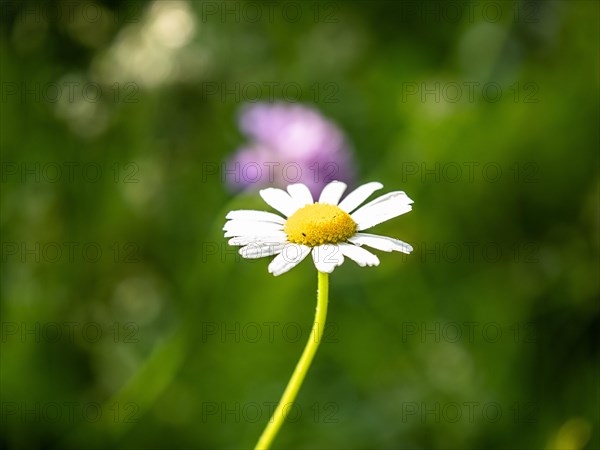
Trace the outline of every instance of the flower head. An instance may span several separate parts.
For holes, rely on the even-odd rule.
[[[290,183],[301,182],[307,185],[312,193],[317,193],[329,182],[335,179],[347,182],[352,181],[354,172],[353,158],[346,138],[340,129],[316,110],[304,105],[279,103],[258,103],[245,108],[240,115],[240,129],[250,139],[249,143],[237,151],[228,161],[227,182],[234,189],[241,189],[274,185],[283,187]]]
[[[363,245],[384,251],[398,251],[409,254],[413,249],[409,244],[394,238],[364,233],[362,231],[410,211],[413,201],[401,190],[383,195],[360,207],[373,193],[383,187],[382,183],[370,182],[357,188],[340,201],[347,187],[343,181],[333,181],[325,186],[316,203],[307,185],[299,183],[289,185],[286,191],[276,188],[263,189],[259,193],[266,203],[286,217],[266,211],[243,210],[233,211],[227,214],[227,221],[224,227],[225,236],[230,238],[229,245],[242,246],[239,252],[244,258],[257,258],[276,255],[269,265],[268,271],[276,276],[286,272],[298,264],[311,252],[316,268],[321,272],[330,273],[347,258],[354,260],[359,266],[372,266],[380,264],[377,256],[362,247]]]

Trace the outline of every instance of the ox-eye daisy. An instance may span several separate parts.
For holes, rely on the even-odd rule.
[[[383,187],[382,183],[372,182],[362,185],[350,193],[340,202],[342,196],[347,186],[344,182],[334,181],[324,187],[317,202],[315,203],[308,187],[303,184],[293,184],[288,186],[286,191],[276,188],[263,189],[259,193],[266,203],[285,216],[285,218],[271,212],[247,210],[232,211],[226,216],[228,220],[224,227],[225,236],[230,238],[229,245],[242,246],[239,253],[246,258],[258,258],[276,255],[268,267],[269,272],[276,276],[286,272],[298,264],[311,253],[317,270],[329,274],[347,258],[351,259],[361,266],[372,266],[380,264],[378,257],[361,246],[367,246],[378,250],[411,253],[411,245],[397,239],[361,232],[376,225],[410,211],[412,201],[403,191],[396,191],[381,196],[359,208],[362,203],[372,194]]]
[[[287,191],[275,188],[264,189],[259,192],[264,201],[286,217],[264,211],[243,210],[233,211],[226,215],[225,236],[231,238],[228,244],[242,246],[240,253],[245,259],[276,255],[269,265],[269,271],[276,276],[286,272],[298,264],[311,253],[318,272],[318,289],[316,315],[310,338],[272,417],[256,445],[257,449],[268,449],[289,412],[322,338],[327,314],[328,294],[328,275],[348,257],[361,266],[379,265],[378,257],[362,247],[363,245],[384,251],[397,251],[409,253],[413,250],[410,245],[394,238],[363,233],[362,231],[410,211],[413,202],[404,192],[398,191],[386,194],[358,208],[368,197],[383,186],[377,182],[368,183],[359,187],[340,201],[347,185],[335,180],[324,187],[317,202],[315,203],[308,187],[303,184],[288,185]]]

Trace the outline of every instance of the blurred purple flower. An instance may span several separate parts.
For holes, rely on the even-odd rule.
[[[226,163],[226,180],[229,187],[235,190],[273,186],[285,187],[289,184],[300,182],[306,184],[315,195],[328,183],[333,180],[339,180],[351,184],[354,177],[354,165],[353,156],[346,138],[340,129],[316,110],[303,105],[278,103],[273,104],[259,103],[244,108],[241,113],[239,123],[242,132],[250,139],[250,143],[239,149]]]

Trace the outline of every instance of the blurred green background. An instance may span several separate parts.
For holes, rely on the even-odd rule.
[[[292,419],[282,427],[275,448],[406,448],[575,449],[600,447],[598,334],[599,330],[599,4],[594,1],[505,2],[126,2],[2,2],[1,58],[2,246],[1,448],[247,448],[254,445],[284,387],[307,339],[315,307],[316,271],[308,260],[281,278],[267,274],[268,260],[242,261],[221,235],[226,211],[238,208],[265,208],[255,192],[233,196],[219,175],[208,171],[245,142],[235,120],[246,101],[288,101],[312,106],[340,125],[354,146],[360,182],[379,180],[390,190],[405,190],[414,201],[414,211],[372,230],[413,243],[413,255],[379,254],[381,266],[363,270],[349,261],[331,275],[329,330],[298,398]],[[253,82],[261,86],[260,96],[243,89]]]

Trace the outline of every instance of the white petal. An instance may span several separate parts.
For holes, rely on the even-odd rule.
[[[324,203],[328,204],[337,205],[340,199],[347,187],[345,183],[338,181],[332,181],[324,187],[320,195],[319,199],[319,203]]]
[[[405,203],[412,204],[413,200],[408,197],[405,192],[401,191],[393,191],[380,196],[376,198],[370,202],[364,205],[360,209],[379,204],[379,203],[387,201],[394,198],[403,198]]]
[[[303,206],[308,204],[312,204],[314,201],[311,193],[307,186],[301,183],[294,184],[288,185],[287,190],[291,197],[299,204]]]
[[[358,245],[365,245],[385,252],[398,251],[404,253],[409,254],[413,251],[413,247],[409,244],[400,240],[394,238],[364,233],[357,233],[347,240]]]
[[[251,235],[234,237],[229,240],[228,244],[233,246],[246,245],[253,243],[259,243],[274,244],[285,243],[287,240],[287,235],[283,232],[278,233],[280,234],[276,234],[265,236],[261,236]]]
[[[283,249],[271,262],[268,267],[268,271],[275,276],[280,275],[288,271],[300,263],[310,252],[310,247],[298,244],[287,244]]]
[[[285,224],[285,219],[275,214],[268,212],[264,211],[246,210],[239,210],[235,211],[232,211],[227,214],[226,219],[234,220],[232,219],[251,221],[268,222],[272,222],[281,224]]]
[[[324,245],[318,246],[313,249],[312,254],[315,265],[318,271],[328,273],[332,273],[335,268],[343,263],[344,259],[344,256],[337,244],[325,244]]]
[[[287,217],[291,216],[301,205],[292,198],[287,192],[277,188],[267,188],[259,191],[259,193],[265,202],[275,209],[279,211]]]
[[[243,247],[239,250],[239,254],[243,257],[249,259],[255,259],[273,255],[273,254],[280,253],[283,249],[286,243],[280,243],[276,244],[270,243],[252,243]]]
[[[371,195],[377,190],[383,188],[382,184],[378,182],[371,182],[360,186],[346,196],[339,204],[339,208],[349,213],[356,209],[362,203]]]
[[[403,214],[412,210],[411,203],[414,203],[404,192],[396,191],[382,196],[363,206],[351,215],[352,219],[356,222],[358,231],[364,230]]]
[[[255,234],[260,235],[283,230],[283,225],[270,222],[260,222],[241,220],[231,220],[226,222],[223,228],[224,231],[240,232],[238,235],[250,235]]]
[[[287,239],[287,235],[283,232],[271,231],[267,231],[263,233],[257,232],[258,233],[246,232],[242,232],[238,230],[234,230],[232,231],[226,231],[224,235],[225,238],[230,238],[243,237],[249,240],[248,242],[255,242],[259,240],[271,239],[272,240]]]
[[[343,254],[357,263],[360,267],[369,266],[379,266],[379,261],[378,257],[365,249],[359,247],[351,244],[343,243],[339,243],[340,249]]]
[[[283,231],[279,230],[249,231],[246,229],[241,230],[239,229],[234,229],[225,232],[224,236],[225,238],[240,237],[244,237],[253,238],[253,240],[264,239],[268,238],[283,239],[283,238],[287,239],[287,235]]]

